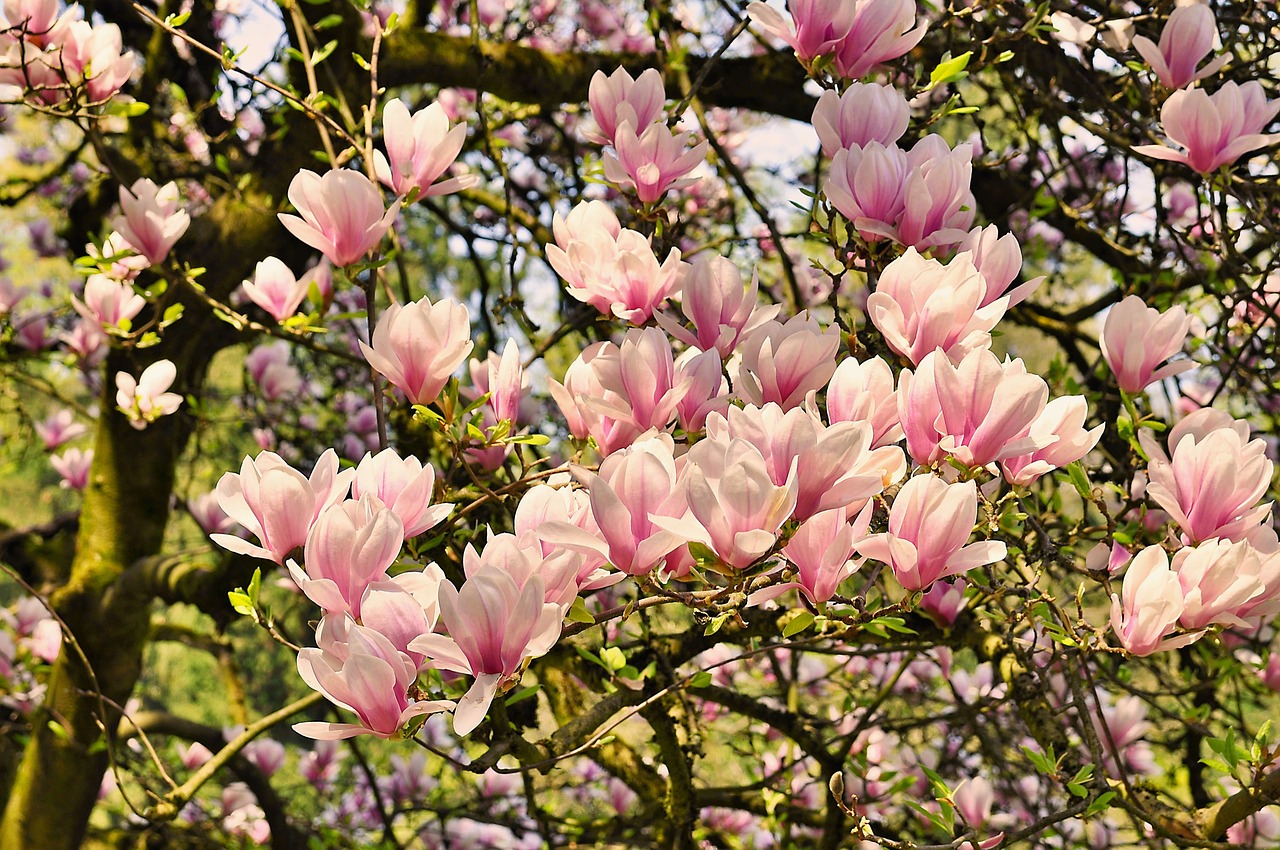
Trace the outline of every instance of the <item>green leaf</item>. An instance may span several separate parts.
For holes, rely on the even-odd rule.
[[[342,24],[343,20],[341,15],[335,13],[325,16],[314,24],[313,29],[318,32],[338,26]]]
[[[788,638],[806,630],[812,625],[815,619],[813,614],[807,611],[801,611],[786,622],[783,629],[783,637]]]
[[[584,601],[580,598],[576,598],[566,614],[567,619],[571,622],[579,623],[594,624],[595,620],[593,615],[587,610]]]
[[[339,43],[336,39],[329,42],[317,50],[311,57],[311,62],[312,68],[320,64],[331,55]]]
[[[184,25],[189,19],[192,11],[188,10],[182,12],[166,16],[165,21],[165,25],[174,28],[178,28]]]
[[[535,684],[524,688],[514,693],[505,699],[505,705],[509,707],[534,696],[540,689],[540,685]]]
[[[254,612],[252,601],[248,595],[241,590],[228,592],[228,598],[233,610],[242,615],[247,616],[252,616]]]
[[[709,636],[717,633],[732,614],[726,613],[717,616],[709,622],[704,631],[704,636]]]
[[[1084,817],[1088,818],[1099,814],[1108,808],[1111,800],[1115,798],[1117,792],[1107,791],[1094,800],[1085,811]]]
[[[625,654],[617,647],[606,647],[600,651],[600,656],[607,669],[612,672],[616,672],[622,669],[626,666],[626,661]]]
[[[946,58],[930,73],[930,88],[962,79],[966,76],[965,70],[972,55],[972,51],[968,51],[953,58]]]
[[[261,587],[261,569],[256,567],[251,579],[248,590],[248,595],[255,608],[259,602]]]
[[[1083,467],[1079,460],[1068,464],[1066,470],[1070,480],[1080,497],[1087,502],[1091,500],[1093,488]]]
[[[690,681],[689,685],[693,688],[703,688],[709,686],[712,682],[712,674],[708,671],[703,670],[697,673]]]

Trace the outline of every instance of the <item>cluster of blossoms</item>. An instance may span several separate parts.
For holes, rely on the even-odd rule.
[[[73,2],[63,10],[57,0],[6,0],[3,10],[9,26],[0,33],[0,85],[13,89],[33,102],[50,106],[78,100],[84,104],[101,104],[111,100],[128,81],[137,62],[132,51],[122,51],[121,29],[115,24],[95,24],[83,19],[85,8]]]

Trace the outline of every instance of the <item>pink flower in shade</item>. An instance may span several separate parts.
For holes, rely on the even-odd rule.
[[[106,337],[98,323],[81,318],[70,331],[60,334],[60,339],[66,347],[67,351],[74,355],[79,362],[79,367],[86,370],[94,368],[102,362],[106,355]]]
[[[1028,454],[1004,458],[1001,463],[1005,479],[1014,485],[1028,486],[1045,474],[1081,459],[1097,445],[1104,427],[1102,423],[1087,431],[1084,426],[1088,412],[1087,403],[1082,396],[1067,396],[1053,399],[1047,403],[1043,411],[1028,428],[1024,435],[1045,446]]]
[[[1177,574],[1170,569],[1167,554],[1158,546],[1148,546],[1134,557],[1124,577],[1121,595],[1112,593],[1111,626],[1121,644],[1131,654],[1143,656],[1189,644],[1200,637],[1201,633],[1171,637],[1184,608],[1184,596]]]
[[[797,569],[796,578],[792,581],[768,587],[751,594],[746,604],[756,605],[779,596],[791,589],[797,590],[816,605],[829,601],[834,595],[839,585],[861,567],[862,560],[855,557],[854,546],[856,540],[865,537],[872,511],[868,507],[859,514],[857,522],[849,524],[842,509],[818,513],[803,522],[782,551],[783,556]]]
[[[1091,571],[1100,571],[1105,570],[1113,576],[1119,573],[1132,559],[1132,553],[1125,547],[1118,543],[1113,543],[1109,546],[1106,542],[1099,542],[1086,553],[1085,567]]]
[[[868,298],[866,312],[869,319],[882,334],[890,348],[916,364],[937,348],[955,361],[971,350],[990,347],[990,332],[1003,316],[1007,307],[1007,299],[1000,298],[982,308],[987,283],[972,263],[972,254],[960,253],[945,266],[935,259],[925,259],[912,247],[888,265],[876,282],[876,289]]]
[[[1100,344],[1103,356],[1112,370],[1122,391],[1131,395],[1138,393],[1152,383],[1195,368],[1195,363],[1187,361],[1158,366],[1181,349],[1191,325],[1191,318],[1181,306],[1175,306],[1163,313],[1147,306],[1137,295],[1131,295],[1110,309],[1104,324]]]
[[[402,458],[389,447],[376,455],[366,454],[357,466],[352,483],[352,498],[358,500],[367,493],[376,497],[402,521],[405,540],[423,533],[448,517],[456,506],[449,504],[432,504],[435,484],[435,472],[431,464],[423,464],[413,455]]]
[[[815,415],[801,407],[784,411],[775,402],[762,406],[730,407],[724,415],[712,413],[707,422],[707,436],[725,443],[733,439],[743,439],[755,446],[763,455],[772,483],[785,487],[792,474],[796,476],[796,501],[792,517],[802,522],[815,514],[860,503],[881,492],[886,485],[901,478],[906,472],[906,462],[901,450],[895,446],[874,450],[870,449],[871,429],[866,423],[838,422],[826,427]]]
[[[190,223],[189,215],[179,207],[178,185],[172,181],[159,188],[151,179],[140,178],[128,189],[121,187],[119,195],[122,214],[112,221],[112,226],[127,244],[154,265],[163,262],[174,244],[186,231]]]
[[[373,495],[366,493],[361,499],[339,502],[322,510],[312,525],[306,540],[303,557],[305,569],[289,560],[288,565],[291,576],[305,595],[327,613],[349,613],[359,620],[361,600],[369,584],[388,579],[387,570],[399,555],[405,535],[403,525],[398,516]]]
[[[1271,503],[1257,504],[1270,487],[1274,464],[1266,455],[1266,443],[1262,440],[1249,440],[1249,424],[1228,417],[1217,411],[1207,410],[1191,414],[1171,430],[1169,437],[1170,454],[1167,458],[1149,436],[1142,440],[1149,457],[1147,495],[1169,514],[1179,526],[1187,540],[1194,543],[1217,537],[1240,540],[1269,518]]]
[[[662,123],[649,124],[638,136],[636,128],[625,120],[615,131],[614,152],[605,154],[603,162],[606,179],[623,189],[634,191],[641,203],[652,204],[662,199],[669,190],[688,188],[699,179],[686,176],[705,160],[709,144],[706,140],[688,148],[694,137],[689,133],[675,133]]]
[[[283,564],[290,552],[306,543],[311,526],[322,510],[346,496],[354,470],[338,471],[338,457],[334,450],[328,449],[317,461],[309,478],[291,467],[277,454],[265,450],[255,458],[245,457],[239,473],[224,473],[215,490],[220,505],[226,514],[258,538],[261,544],[256,546],[237,537],[221,534],[210,535],[214,542],[233,552],[262,558]]]
[[[192,742],[189,746],[179,743],[177,747],[179,758],[184,767],[190,770],[195,770],[213,758],[213,753],[203,744],[199,742]]]
[[[686,541],[699,543],[710,548],[725,565],[733,569],[744,569],[771,551],[783,524],[791,517],[799,491],[794,462],[783,485],[775,484],[771,477],[766,459],[754,445],[743,439],[720,440],[706,439],[697,443],[689,450],[683,479],[691,515],[675,521],[651,515],[660,528],[678,534]]]
[[[477,185],[480,181],[479,175],[465,175],[436,182],[454,164],[466,139],[466,126],[463,122],[450,127],[444,108],[436,102],[411,115],[407,106],[398,98],[386,103],[383,114],[384,138],[388,155],[375,150],[374,163],[377,179],[403,198],[416,188],[423,196],[437,196],[453,193]]]
[[[7,315],[26,297],[27,291],[25,287],[18,287],[9,278],[0,278],[0,317]]]
[[[86,280],[82,300],[72,296],[72,305],[81,316],[88,320],[96,322],[103,328],[114,328],[137,315],[146,304],[146,300],[135,292],[133,286],[115,281],[101,274],[93,274]]]
[[[923,38],[927,26],[922,22],[917,26],[915,0],[854,0],[854,19],[847,35],[840,40],[835,55],[835,71],[844,79],[856,80],[865,76],[877,66],[910,52]]]
[[[957,247],[957,252],[968,252],[976,269],[986,282],[986,293],[979,307],[986,307],[1002,297],[1007,297],[1010,306],[1021,303],[1045,280],[1043,276],[1037,277],[1010,290],[1010,286],[1015,282],[1022,270],[1022,254],[1017,240],[1010,232],[1001,237],[995,224],[982,228],[973,228]]]
[[[907,155],[909,171],[903,190],[903,212],[892,232],[881,233],[905,245],[922,249],[954,245],[963,240],[973,220],[977,204],[971,190],[973,146],[963,143],[952,150],[941,137],[934,134],[921,139]]]
[[[704,429],[707,417],[714,412],[722,412],[729,407],[732,400],[727,380],[723,376],[722,362],[720,356],[714,349],[702,352],[692,348],[682,353],[676,360],[677,383],[686,383],[686,390],[677,407],[677,416],[680,427],[691,433]]]
[[[1196,631],[1218,623],[1248,628],[1249,624],[1238,614],[1249,602],[1262,596],[1266,590],[1262,577],[1263,564],[1261,554],[1247,541],[1234,542],[1214,537],[1197,546],[1180,549],[1172,559],[1171,569],[1176,575],[1184,598],[1184,606],[1178,622],[1187,631]]]
[[[95,260],[97,266],[107,277],[126,283],[136,278],[140,272],[148,268],[152,263],[144,256],[138,255],[119,232],[111,232],[100,247],[91,242],[85,245],[87,255]],[[173,195],[176,199],[176,186]]]
[[[740,360],[733,378],[733,389],[739,398],[758,406],[774,401],[786,410],[800,405],[809,393],[823,389],[836,370],[835,360],[841,341],[839,328],[833,324],[825,329],[804,310],[783,324],[775,320],[764,323],[743,340],[739,347]]]
[[[362,341],[360,347],[370,365],[404,393],[415,404],[430,404],[436,399],[455,370],[466,359],[473,347],[470,337],[469,315],[465,306],[451,299],[442,299],[434,305],[426,296],[418,301],[403,305],[390,305],[383,314],[374,331],[372,347]]]
[[[612,144],[618,127],[624,122],[633,127],[648,127],[662,118],[666,99],[664,84],[660,72],[652,68],[645,70],[634,80],[624,68],[618,67],[610,76],[598,70],[590,81],[588,97],[592,115],[599,129],[599,133],[587,133],[588,139],[600,144]]]
[[[56,0],[4,0],[4,13],[10,27],[21,28],[23,38],[39,46],[44,46],[55,27],[60,21],[61,4]]]
[[[1042,449],[1037,438],[1028,435],[1029,426],[1043,413],[1048,397],[1048,386],[1039,376],[1028,374],[1020,358],[1003,364],[989,350],[977,349],[968,354],[955,366],[939,351],[925,356],[915,373],[905,369],[900,376],[897,398],[899,415],[905,432],[909,455],[920,464],[935,464],[950,455],[971,468]]]
[[[213,492],[207,492],[188,500],[186,507],[191,516],[206,534],[227,533],[234,531],[238,524],[226,514],[219,504],[217,494]]]
[[[124,414],[135,429],[142,430],[159,418],[176,412],[183,400],[181,395],[167,391],[176,377],[176,367],[173,362],[166,359],[151,364],[135,379],[130,373],[116,372],[115,381],[117,389],[116,400],[119,410]]]
[[[874,140],[862,146],[856,145],[835,152],[822,191],[834,208],[849,220],[862,239],[872,242],[895,237],[897,225],[905,208],[904,191],[909,171],[907,154],[895,146],[887,146]]]
[[[1211,96],[1199,89],[1181,89],[1173,93],[1162,106],[1161,117],[1165,135],[1184,150],[1177,150],[1165,145],[1140,145],[1133,148],[1135,152],[1159,159],[1184,163],[1196,172],[1206,175],[1237,160],[1240,156],[1271,144],[1280,138],[1280,134],[1263,134],[1262,130],[1280,113],[1280,100],[1268,101],[1260,83],[1251,80],[1241,85],[1231,82],[1225,84]]]
[[[440,618],[448,634],[425,634],[414,640],[409,648],[421,653],[439,670],[474,676],[475,681],[458,704],[454,716],[454,732],[465,736],[483,720],[493,699],[508,682],[517,681],[525,661],[545,654],[559,639],[564,609],[553,603],[546,603],[542,579],[533,575],[521,589],[512,576],[495,567],[486,567],[469,576],[459,591],[448,581],[441,583],[439,594]]]
[[[331,702],[358,715],[359,723],[304,722],[292,726],[300,735],[316,739],[339,739],[369,733],[384,738],[392,737],[413,717],[447,710],[454,705],[448,701],[411,701],[407,693],[417,678],[417,667],[409,657],[394,647],[388,638],[373,629],[358,625],[346,615],[326,616],[317,630],[317,647],[302,648],[298,657],[298,673],[312,689],[321,693]]]
[[[85,450],[72,448],[59,455],[50,455],[50,463],[62,478],[60,486],[67,489],[82,490],[87,486],[94,453],[93,449]]]
[[[824,155],[832,158],[838,151],[855,145],[864,146],[873,141],[885,146],[893,146],[904,134],[909,123],[909,105],[901,93],[890,85],[854,83],[841,94],[828,90],[819,99],[813,113],[812,123],[819,137]]]
[[[1264,685],[1274,691],[1280,692],[1280,651],[1273,651],[1269,654],[1266,666],[1258,671],[1258,675]]]
[[[840,363],[827,386],[826,399],[827,414],[830,422],[865,422],[872,427],[872,448],[879,448],[899,442],[904,437],[899,418],[892,370],[883,359],[876,357],[862,362],[849,358]]]
[[[61,409],[51,414],[43,421],[34,423],[35,431],[42,441],[46,450],[51,451],[72,440],[88,432],[88,428],[84,424],[75,422],[73,412],[68,409]]]
[[[947,629],[953,625],[966,604],[965,594],[968,584],[964,579],[956,579],[951,582],[935,582],[921,598],[919,608],[941,626]]]
[[[278,322],[282,322],[294,315],[307,295],[310,282],[305,275],[300,282],[282,261],[274,257],[268,257],[256,264],[253,280],[244,282],[243,287],[246,296],[254,303],[261,307]]]
[[[907,481],[895,496],[890,510],[887,533],[875,534],[858,543],[855,548],[863,556],[889,565],[900,584],[908,591],[924,590],[941,578],[962,574],[974,568],[1002,560],[1007,554],[1006,544],[998,541],[984,541],[966,545],[977,521],[977,490],[974,481],[951,484],[932,474],[917,475]]]
[[[47,314],[32,315],[28,313],[21,316],[11,314],[11,323],[15,329],[13,340],[14,345],[27,351],[38,352],[43,350],[51,344],[49,333],[49,320]]]
[[[123,52],[121,32],[117,24],[95,24],[82,20],[65,22],[52,36],[59,43],[60,51],[55,67],[71,86],[84,86],[89,100],[96,103],[109,100],[127,83],[134,70],[136,58],[132,51]]]
[[[1199,3],[1192,3],[1174,8],[1162,30],[1158,46],[1148,38],[1140,35],[1133,38],[1133,46],[1153,70],[1162,85],[1171,90],[1180,89],[1219,71],[1231,57],[1227,53],[1213,60],[1199,70],[1195,67],[1211,52],[1217,34],[1215,17],[1209,6]]]
[[[635,443],[611,455],[602,462],[598,474],[580,473],[586,480],[594,524],[605,545],[597,549],[615,568],[628,575],[644,575],[664,566],[665,560],[683,546],[686,541],[676,532],[665,530],[654,518],[679,518],[686,516],[688,506],[683,488],[680,484],[672,437],[661,433]],[[579,541],[575,544],[586,550],[588,541]],[[556,530],[556,537],[566,537],[563,530]],[[564,539],[567,546],[574,543],[573,537]]]
[[[295,237],[324,254],[335,266],[349,266],[361,260],[380,243],[399,212],[401,202],[398,198],[389,209],[385,209],[381,193],[375,185],[361,173],[348,169],[334,169],[322,175],[303,169],[292,179],[287,196],[302,217],[280,213],[279,220]]]
[[[738,268],[727,257],[713,255],[700,257],[690,267],[681,287],[681,311],[693,324],[692,332],[668,315],[661,313],[653,314],[659,325],[677,340],[703,351],[715,349],[722,359],[728,359],[742,338],[777,316],[781,305],[762,306],[758,304],[758,278],[753,275],[750,285],[745,288]]]

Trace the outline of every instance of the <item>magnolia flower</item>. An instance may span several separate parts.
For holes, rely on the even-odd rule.
[[[1227,82],[1211,96],[1201,89],[1181,89],[1173,93],[1162,106],[1161,117],[1165,134],[1184,151],[1164,145],[1140,145],[1133,148],[1135,152],[1159,159],[1184,163],[1195,171],[1206,175],[1225,165],[1229,165],[1245,154],[1274,143],[1280,134],[1262,134],[1263,130],[1280,111],[1280,100],[1268,101],[1260,82],[1250,80],[1241,85],[1234,82]]]
[[[361,173],[348,169],[334,169],[321,176],[309,170],[300,171],[290,183],[287,196],[302,217],[280,213],[279,220],[298,239],[323,253],[334,265],[349,266],[363,258],[380,243],[399,211],[401,202],[398,198],[389,209],[384,209],[382,195],[374,184]]]
[[[257,263],[252,281],[245,281],[242,286],[246,296],[254,303],[261,307],[279,323],[294,315],[307,295],[310,281],[305,275],[300,282],[282,261],[272,256]]]
[[[450,299],[442,299],[434,304],[426,296],[418,301],[403,305],[390,305],[383,314],[374,332],[371,346],[361,341],[360,347],[370,365],[404,393],[415,404],[429,404],[437,398],[452,374],[472,350],[468,312],[465,306]]]
[[[94,454],[93,449],[83,450],[76,448],[70,448],[61,455],[50,455],[50,463],[61,478],[60,487],[67,489],[82,490],[87,486]]]
[[[179,207],[178,185],[172,181],[159,188],[151,179],[140,178],[128,189],[120,188],[119,197],[122,214],[113,219],[112,226],[127,244],[154,265],[163,262],[173,245],[186,231],[190,223],[189,215]]]
[[[146,304],[146,300],[135,292],[133,286],[115,281],[102,274],[93,274],[86,280],[82,300],[72,296],[72,304],[75,310],[86,319],[97,323],[103,328],[114,328],[136,316]]]
[[[633,80],[624,67],[620,67],[607,77],[603,71],[597,71],[590,81],[588,98],[592,113],[600,132],[587,134],[589,139],[601,144],[613,144],[618,127],[625,122],[634,128],[648,127],[662,117],[666,98],[662,77],[658,69],[648,68]]]
[[[1135,36],[1132,41],[1133,46],[1152,68],[1162,85],[1171,90],[1180,89],[1214,74],[1223,67],[1230,58],[1230,54],[1224,54],[1197,70],[1198,63],[1212,51],[1214,40],[1217,35],[1215,17],[1208,5],[1194,2],[1174,8],[1162,30],[1158,46],[1145,36]]]
[[[435,483],[435,471],[431,464],[423,464],[413,455],[402,458],[390,447],[374,455],[367,453],[357,466],[352,483],[352,497],[359,500],[365,493],[375,496],[389,509],[397,515],[403,524],[404,539],[415,537],[438,524],[452,513],[454,505],[448,503],[432,505]]]
[[[733,388],[739,398],[757,405],[775,402],[785,409],[799,406],[810,392],[822,389],[836,370],[835,357],[841,341],[839,328],[834,324],[825,329],[804,310],[783,323],[772,319],[759,327],[740,343],[738,351],[740,357],[733,379]]]
[[[1007,554],[1006,544],[998,541],[984,541],[966,545],[977,521],[977,489],[973,480],[949,485],[935,474],[916,475],[905,483],[894,498],[889,516],[888,532],[872,535],[854,546],[859,554],[889,565],[900,584],[909,591],[924,590],[941,578],[962,574],[973,568],[1002,560]]]
[[[812,123],[819,137],[824,154],[832,158],[838,151],[855,145],[864,146],[873,141],[885,146],[893,146],[906,131],[909,121],[909,105],[901,93],[892,86],[869,83],[853,83],[842,95],[828,89],[819,99],[812,115]]]
[[[1192,319],[1181,306],[1175,306],[1163,313],[1147,306],[1137,295],[1130,295],[1110,310],[1104,323],[1100,346],[1104,358],[1116,376],[1120,389],[1130,395],[1138,393],[1152,383],[1195,368],[1194,362],[1187,361],[1158,366],[1183,347]]]
[[[615,131],[614,153],[606,153],[603,160],[606,179],[624,189],[633,190],[642,204],[652,204],[662,199],[669,190],[686,188],[698,180],[686,176],[705,160],[709,143],[705,140],[686,150],[693,137],[690,133],[675,133],[661,123],[651,123],[640,132],[628,121],[624,121]]]
[[[51,451],[72,440],[88,432],[88,428],[84,424],[75,422],[73,411],[63,408],[49,415],[45,420],[33,423],[35,431],[43,443],[46,450]]]
[[[360,618],[362,597],[371,584],[388,578],[387,571],[398,556],[405,538],[403,525],[399,517],[372,494],[366,493],[358,500],[349,500],[331,505],[320,512],[309,530],[304,549],[304,569],[291,560],[287,565],[292,578],[306,596],[322,608],[326,614],[349,613],[356,619]]]
[[[1188,644],[1199,638],[1201,633],[1170,637],[1185,607],[1184,596],[1177,574],[1170,570],[1167,554],[1158,545],[1145,548],[1133,558],[1124,578],[1121,595],[1112,593],[1111,625],[1122,646],[1132,654],[1142,656]]]
[[[375,172],[378,180],[404,198],[415,188],[424,196],[435,196],[453,193],[480,183],[480,175],[466,175],[435,182],[456,160],[466,139],[466,125],[462,122],[451,127],[443,106],[436,102],[411,115],[406,105],[399,98],[388,101],[383,112],[384,138],[388,153],[385,157],[380,150],[374,153]]]
[[[146,368],[137,379],[125,372],[117,372],[115,378],[117,390],[116,399],[119,410],[124,414],[135,429],[141,430],[160,417],[174,413],[182,403],[183,397],[176,393],[166,392],[176,378],[176,366],[168,359],[155,362]]]
[[[665,313],[653,313],[659,325],[677,340],[704,351],[715,349],[722,359],[728,359],[742,339],[765,323],[775,318],[780,310],[780,305],[758,306],[758,278],[753,274],[750,284],[744,287],[741,273],[731,260],[720,255],[700,256],[689,268],[680,289],[680,310],[694,326],[692,332]]]

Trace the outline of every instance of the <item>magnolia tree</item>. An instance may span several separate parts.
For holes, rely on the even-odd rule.
[[[6,0],[0,82],[8,99],[9,278],[0,279],[0,413],[13,500],[0,548],[7,588],[0,618],[2,849],[160,846],[519,848],[590,846],[690,848],[1280,846],[1280,744],[1270,725],[1280,687],[1280,550],[1273,513],[1280,275],[1274,74],[1280,19],[1271,3],[802,0],[781,3],[516,0],[363,5]]]

